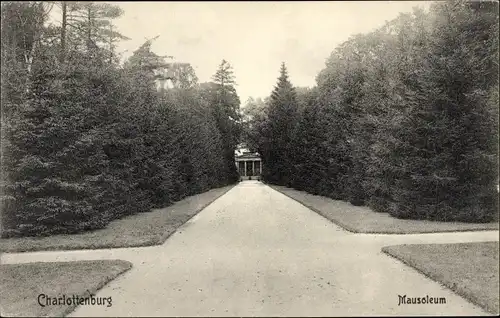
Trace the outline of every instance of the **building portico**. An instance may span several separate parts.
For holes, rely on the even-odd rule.
[[[235,156],[235,163],[240,177],[244,179],[251,178],[252,176],[257,177],[261,176],[262,170],[262,164],[260,156],[258,153],[250,153],[246,152],[248,153],[243,153]]]

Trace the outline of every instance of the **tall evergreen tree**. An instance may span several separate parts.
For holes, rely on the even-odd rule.
[[[298,104],[296,98],[296,93],[292,85],[289,80],[285,63],[282,63],[278,80],[274,90],[271,94],[270,101],[267,113],[267,121],[263,144],[263,166],[265,167],[263,171],[263,178],[269,182],[286,185],[291,185],[294,171],[293,159],[294,153],[293,135],[294,135],[298,118]]]
[[[241,132],[240,101],[234,86],[236,84],[232,66],[224,59],[212,78],[214,84],[209,89],[207,98],[209,99],[212,106],[213,115],[216,120],[216,123],[221,135],[224,150],[225,172],[229,183],[234,182],[238,180],[238,174],[237,169],[234,163],[234,153],[240,138]]]
[[[61,28],[61,45],[64,51],[69,43],[73,47],[86,48],[88,54],[92,54],[95,56],[102,53],[104,58],[112,60],[115,47],[115,42],[122,40],[127,40],[128,38],[117,31],[113,26],[112,20],[118,18],[123,14],[123,10],[119,6],[108,3],[102,3],[91,1],[76,1],[72,2],[68,1],[62,1],[61,6],[63,18]]]

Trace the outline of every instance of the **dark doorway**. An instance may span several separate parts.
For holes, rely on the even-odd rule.
[[[253,161],[247,161],[246,164],[247,165],[246,168],[246,174],[247,176],[251,176],[255,175],[253,173]]]
[[[245,168],[244,161],[239,161],[238,164],[238,171],[240,175],[240,176],[244,176],[245,174],[244,175]]]

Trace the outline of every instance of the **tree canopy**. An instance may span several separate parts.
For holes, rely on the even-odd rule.
[[[246,125],[248,139],[263,153],[264,180],[360,205],[365,204],[377,211],[388,212],[395,217],[449,221],[489,222],[498,216],[498,2],[447,1],[432,4],[428,12],[416,7],[412,13],[403,13],[371,33],[354,35],[334,50],[317,76],[317,86],[311,89],[294,90],[282,65],[278,83],[272,93],[264,116],[253,116]]]
[[[198,84],[195,72],[190,63],[169,63],[163,56],[151,51],[154,39],[148,40],[134,52],[124,65],[120,65],[114,42],[127,39],[113,27],[113,20],[123,13],[116,5],[93,2],[57,2],[63,16],[61,26],[48,25],[47,18],[51,6],[44,1],[2,2],[2,137],[2,182],[1,186],[2,236],[34,236],[81,232],[104,227],[114,219],[168,205],[185,197],[234,182],[238,180],[232,155],[238,138],[239,124],[239,99],[233,86],[234,79],[225,61],[216,74],[223,74],[210,90]],[[166,67],[173,73],[175,87],[159,91],[157,83]]]

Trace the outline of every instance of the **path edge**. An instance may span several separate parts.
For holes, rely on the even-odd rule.
[[[318,209],[306,203],[302,202],[295,198],[275,188],[274,185],[268,184],[264,184],[273,190],[291,199],[316,213],[325,219],[329,222],[334,224],[338,226],[344,230],[349,232],[352,233],[373,234],[388,234],[386,233],[377,233],[361,232],[356,229],[337,221],[337,220],[334,221],[329,218],[323,213]]]
[[[195,210],[195,212],[191,217],[181,224],[173,231],[169,233],[170,232],[167,232],[163,234],[156,239],[152,240],[146,243],[153,243],[148,245],[144,245],[141,247],[152,246],[156,246],[164,244],[169,238],[180,230],[185,227],[186,224],[194,218],[201,212],[220,198],[226,194],[231,190],[239,184],[237,183],[231,185],[227,185],[228,189],[222,192],[211,200],[202,205],[199,209]]]
[[[430,234],[448,233],[475,232],[500,231],[498,229],[484,229],[486,228],[478,229],[455,229],[435,231],[420,231],[409,233],[402,231],[394,231],[390,232],[386,231],[378,231],[374,230],[362,231],[355,228],[342,222],[337,220],[333,220],[329,218],[322,212],[318,209],[303,202],[277,189],[271,184],[265,184],[277,192],[282,194],[306,207],[314,212],[318,214],[330,222],[351,233],[362,234],[370,234],[393,235],[407,235]],[[308,195],[314,195],[310,193],[306,192]],[[291,188],[290,189],[297,191],[301,191]],[[378,212],[373,211],[374,214]]]
[[[10,251],[11,250],[0,250],[0,264],[2,264],[2,254],[16,254],[25,253],[48,252],[55,252],[80,251],[112,249],[135,248],[158,246],[163,244],[167,239],[181,228],[204,209],[235,187],[238,183],[232,184],[208,190],[209,191],[226,187],[228,188],[223,191],[212,199],[213,200],[208,201],[199,208],[195,210],[194,214],[181,224],[174,230],[170,232],[166,232],[160,235],[142,241],[129,244],[126,246],[110,246],[103,244],[79,246],[74,248],[69,248],[65,246],[56,246],[46,249],[33,249],[29,248]]]
[[[480,303],[480,301],[475,297],[465,292],[449,283],[440,281],[435,275],[420,268],[411,261],[400,257],[389,249],[392,247],[410,245],[412,244],[399,244],[397,245],[391,245],[382,247],[381,250],[384,254],[396,260],[428,278],[446,288],[467,301],[472,304],[480,308],[487,313],[494,315],[498,315],[498,312],[494,312],[492,308]]]
[[[115,261],[127,266],[122,269],[114,276],[108,276],[96,286],[86,291],[80,296],[84,298],[91,295],[95,295],[98,291],[102,289],[109,283],[123,275],[131,269],[132,269],[133,265],[131,262],[125,260],[117,259],[111,259],[108,261]],[[61,317],[67,317],[71,313],[77,309],[80,306],[72,303],[72,305],[67,307],[61,314]],[[74,261],[77,262],[79,261]]]

